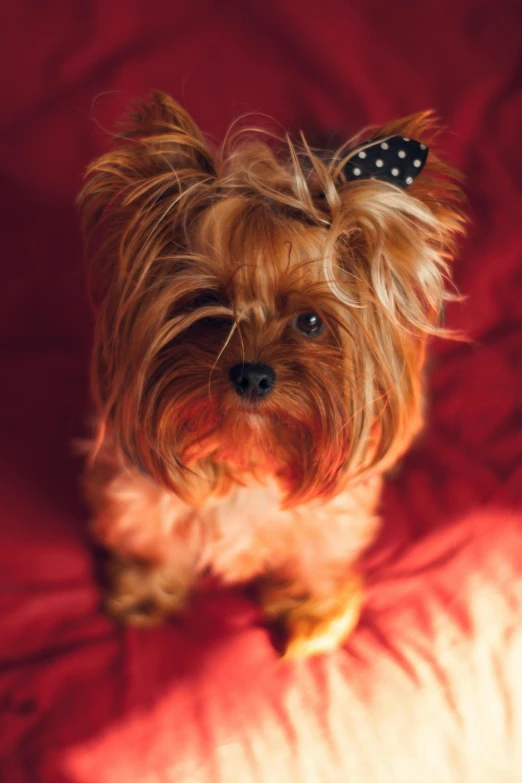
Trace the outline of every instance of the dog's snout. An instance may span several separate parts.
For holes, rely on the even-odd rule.
[[[244,363],[236,365],[230,369],[229,376],[231,382],[234,387],[237,394],[247,399],[253,399],[267,395],[273,389],[276,379],[276,375],[274,371],[270,366],[264,364]]]

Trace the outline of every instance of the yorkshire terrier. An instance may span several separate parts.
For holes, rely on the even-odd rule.
[[[255,583],[265,617],[285,629],[285,653],[292,657],[328,652],[340,646],[358,621],[363,587],[355,565],[380,526],[377,512],[383,473],[396,463],[419,430],[423,416],[422,370],[429,336],[449,336],[440,321],[445,299],[450,299],[449,266],[463,222],[458,175],[427,149],[437,129],[430,113],[417,114],[356,137],[332,154],[311,148],[302,134],[299,141],[275,140],[249,128],[214,150],[182,107],[158,91],[136,105],[111,151],[91,163],[80,199],[87,230],[96,317],[91,381],[98,419],[84,481],[96,539],[111,553],[106,608],[119,621],[145,627],[183,609],[200,575],[211,572],[226,583]]]

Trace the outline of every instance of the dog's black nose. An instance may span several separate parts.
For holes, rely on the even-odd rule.
[[[236,365],[230,369],[229,374],[230,380],[238,395],[252,400],[253,399],[267,395],[274,387],[276,379],[276,375],[274,371],[270,366],[264,364],[242,363]]]

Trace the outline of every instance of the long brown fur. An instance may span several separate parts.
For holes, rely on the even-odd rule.
[[[289,651],[301,655],[337,647],[355,623],[346,594],[359,596],[350,568],[375,531],[380,475],[404,453],[422,424],[422,368],[428,336],[449,336],[438,323],[444,301],[452,296],[448,279],[455,238],[463,226],[456,175],[431,152],[425,170],[406,192],[377,179],[345,183],[342,172],[356,138],[332,155],[310,149],[304,137],[269,144],[253,131],[230,138],[220,149],[212,149],[186,112],[168,96],[157,92],[136,107],[112,150],[91,164],[81,199],[91,258],[91,289],[97,312],[91,381],[99,425],[90,456],[86,487],[93,506],[95,535],[119,557],[108,604],[116,615],[138,623],[177,608],[202,569],[210,567],[228,581],[243,581],[269,574],[272,587],[264,590],[266,614],[284,618],[290,634]],[[269,364],[278,375],[274,391],[251,410],[230,386],[229,369],[241,361]],[[374,138],[402,134],[431,145],[438,128],[428,112],[371,131]],[[296,315],[315,311],[327,326],[316,338],[305,337],[294,328]]]

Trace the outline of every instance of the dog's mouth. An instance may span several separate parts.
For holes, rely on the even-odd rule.
[[[182,461],[189,465],[202,459],[224,460],[234,464],[239,463],[264,463],[281,448],[279,441],[281,427],[285,426],[281,420],[267,404],[242,402],[239,404],[228,407],[215,418],[208,428],[198,432],[194,429],[185,448]]]
[[[239,420],[253,422],[257,419],[263,420],[274,417],[277,406],[272,395],[262,396],[253,396],[247,395],[241,396],[234,392],[231,392],[222,400],[221,411],[222,420],[228,424],[234,421],[234,419]]]
[[[240,419],[247,420],[250,422],[255,422],[258,418],[261,422],[272,415],[269,407],[265,404],[258,402],[248,402],[246,401],[235,408],[234,412],[229,413],[229,417],[239,417]]]

